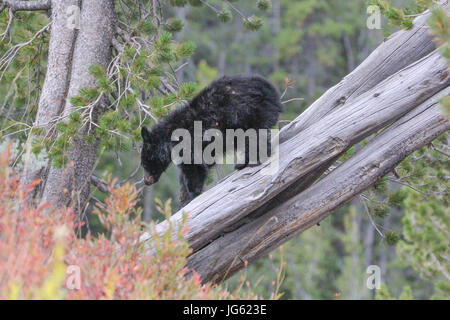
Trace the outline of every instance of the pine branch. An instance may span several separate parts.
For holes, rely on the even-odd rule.
[[[98,188],[98,190],[104,193],[109,193],[108,185],[106,182],[99,178],[93,175],[91,175],[91,184]]]

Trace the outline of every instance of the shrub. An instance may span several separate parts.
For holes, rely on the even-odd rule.
[[[22,186],[10,166],[10,151],[5,151],[0,155],[0,299],[231,299],[239,297],[240,293],[232,293],[209,284],[202,285],[199,275],[193,272],[191,277],[185,277],[190,271],[185,266],[190,249],[183,236],[187,231],[184,222],[178,227],[171,225],[166,233],[159,236],[155,231],[155,225],[143,225],[140,218],[140,210],[135,208],[138,191],[131,184],[111,186],[109,198],[94,211],[107,230],[106,234],[95,237],[89,234],[84,238],[77,237],[75,231],[79,226],[71,209],[56,209],[49,203],[44,203],[35,208],[28,206],[25,200],[28,193],[39,181],[35,181],[29,186]],[[170,201],[164,204],[159,202],[159,207],[166,215],[170,214]],[[145,228],[153,240],[145,242],[139,241]],[[247,292],[245,298],[256,298],[251,292]],[[155,253],[149,256],[149,247]]]

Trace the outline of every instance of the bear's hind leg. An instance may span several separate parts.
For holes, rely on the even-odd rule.
[[[235,167],[236,170],[241,170],[247,167],[255,167],[260,165],[266,161],[270,157],[271,153],[271,134],[270,130],[267,130],[267,134],[263,135],[260,134],[259,129],[258,131],[256,144],[257,145],[250,149],[249,140],[250,139],[246,139],[245,144],[245,162],[236,164]],[[260,144],[265,142],[261,142],[263,139],[266,143],[267,148],[260,150]],[[250,160],[253,160],[253,163],[250,163]],[[255,164],[254,159],[257,159]],[[251,154],[256,153],[257,154]]]

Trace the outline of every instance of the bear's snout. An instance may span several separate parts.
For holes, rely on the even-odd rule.
[[[144,177],[144,183],[149,186],[150,185],[154,184],[156,182],[154,177],[153,176],[146,173]]]

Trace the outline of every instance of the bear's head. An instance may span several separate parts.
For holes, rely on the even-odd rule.
[[[164,147],[164,141],[159,138],[154,136],[146,127],[142,127],[141,133],[143,140],[143,145],[141,153],[141,164],[144,169],[144,183],[147,185],[151,185],[157,182],[162,174],[167,168],[170,163],[168,160],[167,152]]]

